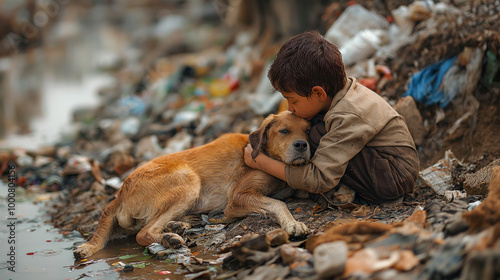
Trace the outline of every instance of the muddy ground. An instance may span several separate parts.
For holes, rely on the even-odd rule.
[[[424,10],[413,23],[408,43],[400,45],[387,55],[374,54],[370,61],[361,61],[347,69],[348,73],[365,73],[356,75],[358,80],[375,81],[374,89],[397,109],[413,74],[443,59],[458,55],[457,70],[465,80],[463,91],[445,107],[414,102],[403,110],[420,155],[421,173],[413,194],[401,202],[384,205],[330,205],[320,196],[305,198],[290,197],[285,201],[293,217],[309,226],[310,233],[307,237],[274,243],[268,233],[279,228],[274,218],[254,215],[226,224],[217,223],[218,216],[199,215],[189,218],[191,227],[182,234],[191,250],[177,276],[186,278],[289,279],[316,279],[320,278],[355,279],[498,279],[500,275],[500,236],[498,207],[499,193],[489,182],[500,164],[500,76],[498,69],[500,38],[498,31],[500,6],[497,1],[445,1],[432,13]],[[286,37],[296,31],[292,25],[282,24],[292,19],[295,11],[276,11],[276,7],[265,1],[248,2],[240,6],[226,6],[223,25],[219,9],[199,17],[209,18],[209,25],[177,25],[178,30],[163,39],[154,37],[152,31],[133,37],[130,29],[133,24],[124,24],[120,8],[126,10],[138,20],[143,14],[137,7],[153,13],[159,8],[145,0],[142,4],[111,8],[107,43],[126,39],[140,54],[136,60],[124,54],[116,60],[97,66],[98,70],[114,76],[117,84],[100,90],[101,105],[96,108],[82,108],[74,112],[75,132],[52,146],[35,149],[0,149],[0,174],[7,180],[7,163],[15,163],[19,174],[15,184],[29,192],[41,193],[46,192],[56,193],[56,199],[46,206],[52,214],[49,222],[66,234],[78,232],[87,240],[94,233],[105,206],[113,200],[123,180],[138,166],[157,156],[205,144],[226,132],[248,133],[257,128],[265,116],[283,108],[283,102],[273,97],[262,73]],[[301,20],[324,33],[353,1],[312,1],[311,12],[322,22]],[[392,11],[402,5],[410,6],[413,1],[358,1],[364,6],[394,23]],[[78,24],[84,23],[93,12],[92,4],[73,4],[67,7]],[[215,269],[200,256],[216,252],[224,256],[224,262]],[[372,77],[360,70],[368,63],[388,70],[390,78],[379,73]],[[481,54],[480,67],[470,70],[471,54],[474,50]],[[169,11],[186,10],[180,1],[168,5]],[[154,19],[149,18],[144,28],[156,25],[163,14],[158,13]],[[247,96],[255,96],[267,102],[257,103]],[[260,13],[253,22],[248,15],[256,11]]]

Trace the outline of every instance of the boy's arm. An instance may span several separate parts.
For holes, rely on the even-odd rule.
[[[285,163],[278,161],[267,156],[261,153],[253,160],[251,154],[253,150],[249,143],[244,150],[244,156],[245,164],[250,167],[256,169],[260,170],[271,175],[280,179],[286,182],[285,169]]]

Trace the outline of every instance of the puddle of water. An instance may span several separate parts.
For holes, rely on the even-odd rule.
[[[43,221],[49,219],[45,211],[42,210],[42,205],[31,202],[24,196],[16,195],[16,200],[14,208],[14,216],[9,215],[8,201],[6,201],[7,191],[7,186],[4,182],[0,182],[0,195],[2,198],[0,201],[0,246],[2,254],[0,256],[0,279],[67,279],[75,278],[76,274],[63,266],[73,264],[72,247],[74,242],[83,240],[83,238],[73,235],[73,237],[64,237],[58,230]],[[6,254],[12,252],[15,254],[12,258]],[[8,227],[11,225],[13,221],[15,225],[12,230]],[[12,259],[15,262],[11,263],[6,262]],[[9,220],[12,216],[16,220]],[[9,270],[10,266],[15,272]],[[11,246],[15,246],[13,252]]]
[[[32,132],[26,135],[9,134],[2,144],[3,147],[32,149],[41,146],[55,144],[61,137],[61,133],[68,132],[70,127],[72,127],[72,113],[75,108],[85,106],[89,107],[93,106],[96,107],[98,103],[96,95],[97,89],[104,85],[109,84],[110,78],[102,75],[98,76],[87,76],[82,84],[63,85],[56,82],[52,83],[50,82],[44,87],[42,97],[42,106],[43,116],[33,119],[31,123]]]
[[[5,139],[0,139],[0,145],[4,148],[16,148],[35,149],[41,146],[53,145],[61,139],[61,135],[71,132],[73,126],[72,121],[72,114],[74,109],[80,107],[96,107],[100,103],[96,92],[102,87],[112,84],[114,80],[111,76],[102,73],[98,74],[87,74],[78,82],[66,83],[57,79],[44,78],[40,96],[40,107],[41,115],[35,118],[30,121],[31,133],[21,135],[12,133],[8,134]],[[23,55],[11,58],[13,60],[23,60]],[[52,70],[48,70],[46,74],[48,76]]]
[[[12,234],[8,226],[13,222],[9,218],[9,208],[7,198],[8,190],[5,182],[0,181],[0,253],[0,279],[150,279],[183,279],[185,271],[181,271],[179,265],[160,260],[156,260],[143,254],[145,248],[137,244],[134,237],[112,241],[105,249],[98,252],[90,258],[80,261],[75,261],[72,252],[75,243],[82,244],[84,240],[76,231],[65,236],[60,231],[44,221],[50,220],[50,216],[46,213],[43,203],[34,204],[28,196],[21,194],[16,194],[15,212],[15,228]],[[134,264],[138,267],[131,272],[123,272],[118,262],[126,264]],[[10,256],[6,255],[11,251],[9,246],[15,246],[15,263],[9,263]],[[218,256],[205,253],[204,258],[214,261]],[[15,240],[15,244],[9,244],[9,237]],[[168,271],[172,274],[160,274],[160,271]],[[15,264],[15,272],[8,270]]]

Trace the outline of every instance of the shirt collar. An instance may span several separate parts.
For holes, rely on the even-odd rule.
[[[352,77],[348,77],[345,85],[344,88],[337,93],[332,100],[330,107],[330,109],[337,105],[338,102],[346,95],[348,91],[355,88],[357,83],[357,82],[356,78]]]

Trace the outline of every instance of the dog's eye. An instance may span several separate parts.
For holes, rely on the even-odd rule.
[[[309,129],[305,132],[308,134],[310,134],[310,130]]]
[[[279,130],[279,132],[283,134],[288,134],[289,132],[289,130],[285,129]]]

